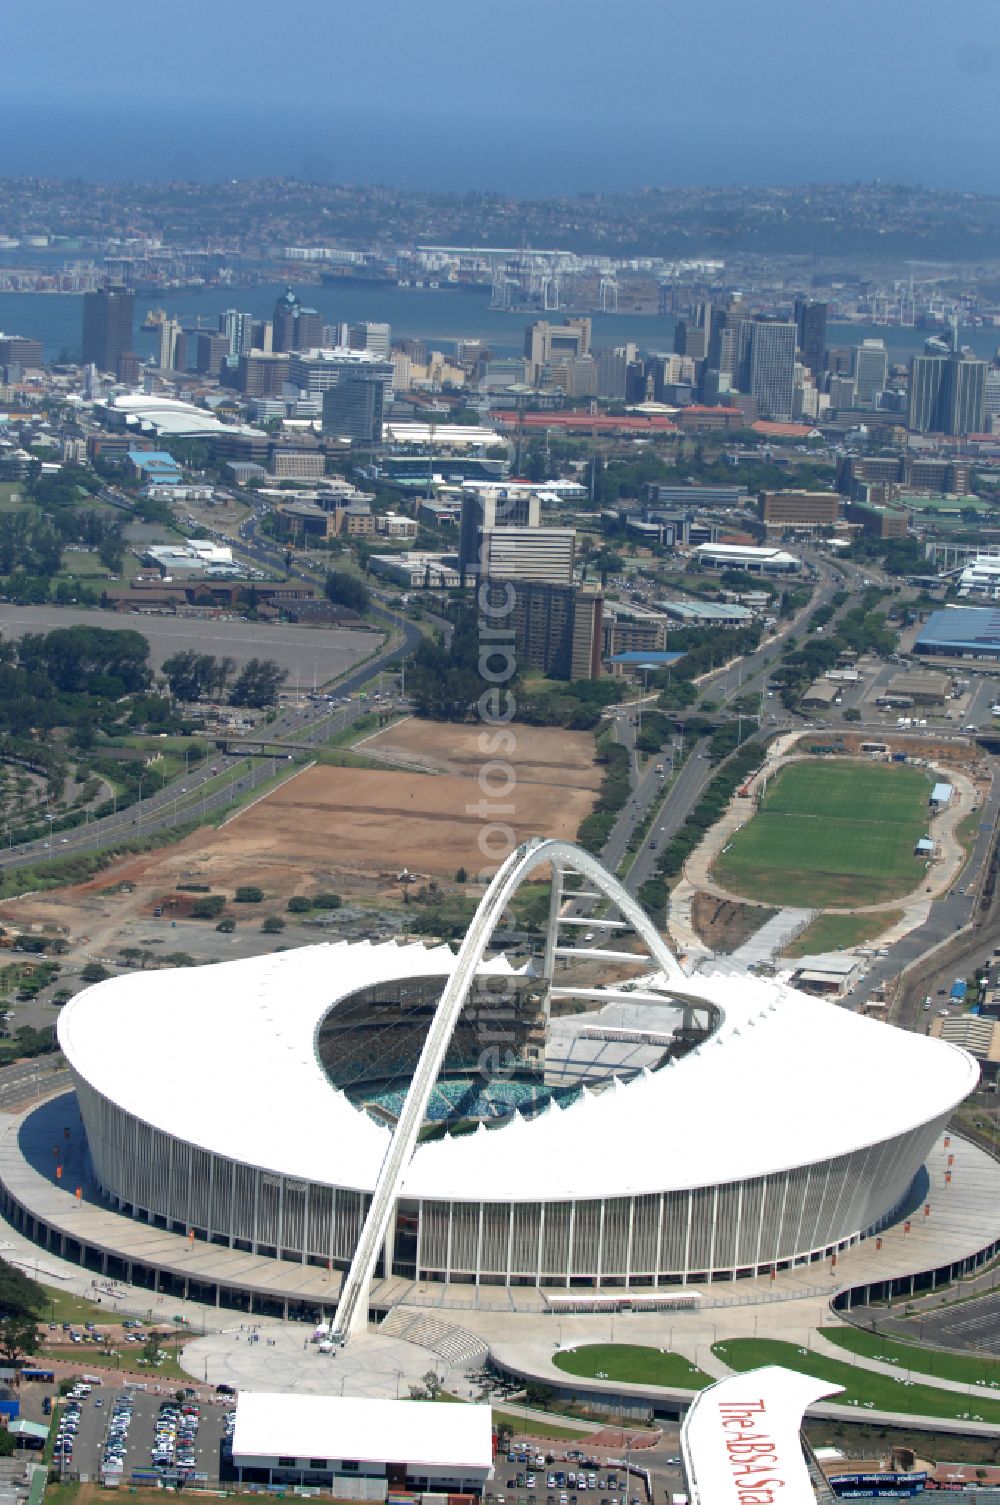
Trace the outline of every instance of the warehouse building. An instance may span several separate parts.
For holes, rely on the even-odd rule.
[[[986,607],[948,607],[933,613],[920,628],[914,643],[913,651],[915,655],[996,661],[1000,656],[1000,611]]]
[[[737,569],[759,574],[786,574],[798,572],[801,568],[801,559],[775,547],[758,547],[740,544],[705,543],[694,549],[694,559],[710,569],[725,570]]]
[[[242,1484],[332,1489],[338,1499],[384,1501],[389,1494],[424,1492],[481,1496],[492,1468],[492,1414],[489,1405],[438,1406],[404,1401],[364,1398],[241,1392],[238,1398],[233,1439],[233,1463]]]

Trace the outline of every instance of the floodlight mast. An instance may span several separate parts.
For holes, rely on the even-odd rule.
[[[386,1242],[389,1224],[450,1040],[493,933],[515,892],[535,869],[546,862],[552,865],[554,897],[550,906],[544,952],[546,1014],[557,952],[557,937],[565,872],[571,871],[588,880],[600,894],[609,899],[648,948],[648,957],[671,985],[683,985],[687,979],[679,963],[641,907],[600,862],[574,844],[558,839],[534,838],[512,852],[495,874],[473,917],[433,1017],[398,1120],[380,1169],[369,1208],[339,1299],[332,1339],[342,1345],[367,1322],[368,1294],[378,1255]],[[685,998],[687,1004],[708,1008],[701,1000]],[[627,961],[644,960],[631,953],[621,953]],[[664,993],[664,1002],[672,995],[669,987]],[[587,948],[576,948],[586,957]]]

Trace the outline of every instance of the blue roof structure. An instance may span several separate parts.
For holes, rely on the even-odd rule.
[[[611,656],[607,659],[607,663],[636,667],[648,667],[652,669],[657,669],[669,666],[684,656],[684,652],[653,651],[645,652],[637,650],[631,650]]]
[[[986,607],[951,607],[934,612],[919,630],[914,646],[915,653],[966,656],[1000,657],[1000,611]]]
[[[148,478],[168,482],[181,480],[181,469],[174,457],[167,452],[147,451],[129,451],[129,459],[133,466]]]

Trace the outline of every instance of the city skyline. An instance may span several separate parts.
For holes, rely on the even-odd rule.
[[[222,0],[210,10],[177,0],[171,14],[176,36],[197,41],[178,47],[168,34],[154,49],[119,0],[105,0],[100,31],[66,0],[53,0],[38,12],[13,13],[4,23],[9,76],[5,159],[8,173],[140,179],[288,174],[314,181],[374,182],[449,190],[492,188],[530,194],[708,183],[764,184],[871,179],[989,191],[1000,189],[1000,173],[979,120],[1000,62],[1000,22],[990,0],[962,0],[950,9],[945,35],[931,0],[912,0],[902,25],[897,11],[848,0],[834,11],[801,13],[779,0],[761,0],[752,8],[718,0],[710,29],[697,12],[644,0],[614,18],[591,0],[548,8],[515,0],[485,24],[452,0],[415,12],[397,2],[372,15],[306,0],[281,46],[267,45],[275,16],[257,0]],[[267,90],[247,88],[266,60]]]

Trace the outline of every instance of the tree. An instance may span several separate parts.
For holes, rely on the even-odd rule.
[[[13,1315],[0,1317],[0,1354],[7,1365],[16,1365],[24,1356],[36,1353],[40,1345],[36,1319],[29,1315]]]
[[[290,897],[287,903],[287,910],[291,913],[306,913],[311,911],[313,907],[312,901],[307,897],[300,895],[295,895]]]
[[[364,583],[345,571],[331,571],[326,577],[325,592],[331,603],[343,606],[359,615],[365,614],[370,607],[370,590]]]
[[[262,924],[261,929],[262,933],[269,934],[280,933],[285,927],[285,921],[279,916],[272,915],[266,918]]]
[[[249,660],[234,683],[230,693],[230,704],[262,709],[277,702],[279,692],[287,677],[287,671],[281,668],[273,661],[254,658]]]
[[[175,654],[164,661],[162,668],[173,696],[183,701],[197,701],[214,690],[218,681],[218,662],[212,654],[200,654],[190,649]]]
[[[225,898],[221,895],[210,894],[197,899],[192,906],[191,912],[192,918],[203,919],[214,919],[221,915],[225,905]]]
[[[84,982],[90,984],[97,983],[107,979],[110,974],[101,964],[94,961],[85,964],[81,972],[81,977]]]
[[[332,910],[339,909],[342,904],[342,900],[339,894],[332,892],[325,891],[316,894],[313,899],[312,903],[314,908],[324,910]]]
[[[234,895],[234,901],[238,903],[260,903],[264,897],[263,889],[254,885],[241,885],[236,888]]]
[[[217,932],[225,934],[231,934],[235,932],[236,928],[236,921],[229,916],[220,921],[216,927]]]

